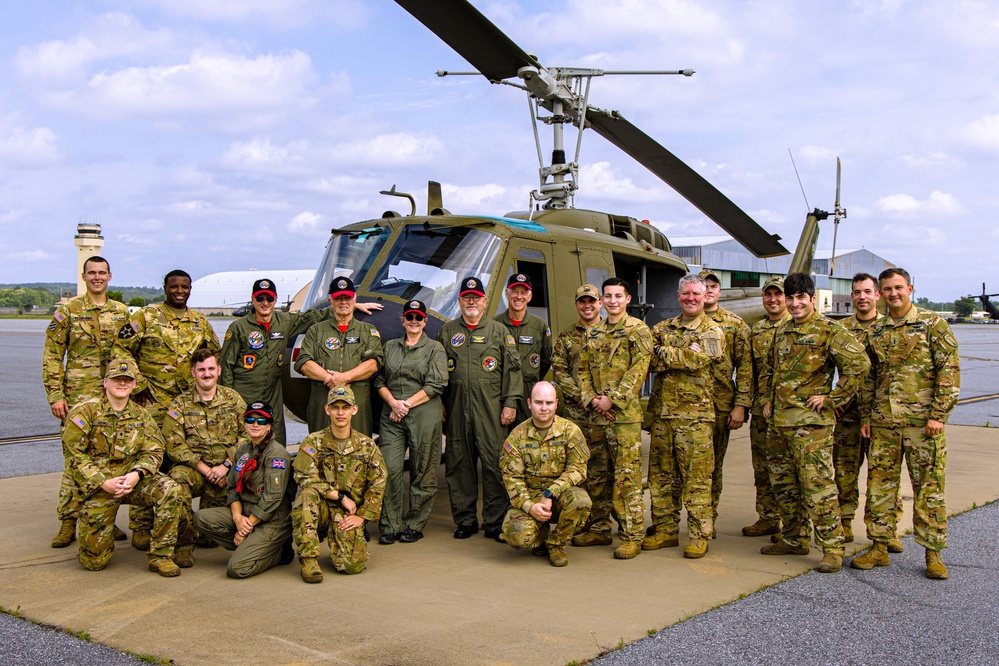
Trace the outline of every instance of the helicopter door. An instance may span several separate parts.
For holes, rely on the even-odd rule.
[[[501,267],[499,272],[504,286],[511,275],[521,273],[530,278],[532,285],[532,298],[527,311],[549,323],[551,322],[550,310],[552,290],[549,277],[552,273],[549,269],[553,261],[553,243],[514,238],[509,241],[509,250],[505,256],[506,265]],[[496,314],[503,312],[507,306],[504,289],[499,285],[501,297],[497,299]]]

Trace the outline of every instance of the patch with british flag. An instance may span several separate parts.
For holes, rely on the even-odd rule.
[[[274,469],[286,469],[286,459],[279,459],[275,458],[277,459],[272,459],[271,468]]]

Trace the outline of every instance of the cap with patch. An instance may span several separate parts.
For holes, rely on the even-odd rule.
[[[253,283],[251,298],[255,298],[261,294],[269,294],[276,300],[277,297],[276,288],[272,280],[265,279],[260,279]]]
[[[599,301],[600,295],[600,291],[598,287],[592,284],[585,284],[579,287],[578,287],[575,293],[575,300],[577,301],[582,298],[589,297]]]
[[[351,388],[347,386],[335,386],[328,392],[327,406],[336,402],[346,402],[347,404],[352,406],[356,404],[355,396]]]
[[[522,286],[531,291],[533,290],[531,279],[526,274],[518,273],[510,276],[507,283],[507,288],[511,288],[517,286]]]
[[[127,357],[119,357],[111,360],[108,364],[105,376],[110,379],[121,377],[126,377],[134,380],[138,374],[138,370],[134,360]]]
[[[763,285],[763,291],[770,287],[775,287],[783,293],[784,291],[784,276],[774,275],[766,279]]]
[[[481,296],[485,296],[484,286],[481,280],[475,277],[469,277],[462,280],[459,296],[463,296],[467,294],[473,294]]]
[[[711,279],[720,284],[721,281],[716,272],[711,269],[703,269],[697,274],[703,279]]]
[[[411,300],[404,305],[403,316],[412,313],[416,313],[420,314],[424,317],[427,317],[427,310],[425,304],[419,300]]]
[[[337,277],[332,280],[329,286],[329,293],[330,297],[335,299],[341,296],[347,296],[353,299],[356,295],[355,285],[350,278],[342,277]]]
[[[244,416],[260,416],[273,419],[273,409],[270,404],[266,402],[258,401],[249,405],[244,413]]]

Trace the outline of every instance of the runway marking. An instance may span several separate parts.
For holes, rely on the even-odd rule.
[[[54,434],[29,436],[25,437],[5,438],[0,438],[0,446],[5,445],[56,440],[60,439],[60,435],[57,433]]]
[[[963,399],[958,401],[957,405],[969,404],[984,401],[990,400],[999,399],[999,393],[995,394],[991,394],[979,396]]]
[[[995,362],[999,361],[999,359],[991,358],[985,358],[969,356],[962,356],[960,357],[966,360],[976,361],[991,362]]]

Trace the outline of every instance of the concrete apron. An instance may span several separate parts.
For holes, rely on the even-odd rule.
[[[770,538],[743,538],[740,529],[756,520],[747,426],[733,433],[726,462],[717,538],[703,560],[682,559],[686,536],[681,529],[681,547],[644,553],[630,562],[612,559],[612,547],[568,548],[569,567],[557,570],[541,559],[477,535],[465,541],[453,540],[444,474],[434,513],[421,542],[381,547],[373,537],[367,571],[357,576],[335,574],[323,552],[324,583],[310,586],[301,581],[297,562],[240,582],[224,576],[228,551],[195,549],[196,566],[171,580],[147,571],[145,555],[122,541],[104,572],[87,572],[76,560],[76,544],[58,551],[48,545],[57,528],[55,509],[58,473],[0,480],[4,519],[0,532],[0,604],[34,620],[89,633],[93,640],[122,650],[172,659],[179,664],[552,664],[585,659],[810,569],[822,556],[814,547],[808,556],[767,557],[758,551]],[[949,425],[948,508],[951,515],[996,499],[999,456],[995,455],[996,430]],[[848,556],[867,545],[861,508],[854,522],[858,543],[848,545]],[[904,481],[905,527],[911,529],[911,489]],[[126,510],[121,510],[117,524],[126,527]]]

